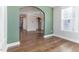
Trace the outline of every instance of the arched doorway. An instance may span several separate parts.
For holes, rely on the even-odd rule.
[[[19,14],[20,22],[20,28],[19,26],[20,30],[20,40],[22,40],[26,38],[27,39],[29,39],[27,36],[30,36],[30,39],[33,37],[39,37],[39,36],[43,37],[45,28],[45,16],[44,12],[40,9],[36,7],[32,6],[27,6],[20,8],[20,16]],[[34,35],[35,35],[36,36],[34,36]]]

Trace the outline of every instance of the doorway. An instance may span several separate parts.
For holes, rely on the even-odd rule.
[[[20,40],[21,42],[25,41],[29,39],[42,38],[43,38],[44,34],[45,27],[44,23],[45,25],[45,16],[44,12],[40,9],[36,7],[32,6],[24,6],[26,7],[22,7],[20,10],[19,21],[20,19],[20,28],[19,26],[20,32]]]

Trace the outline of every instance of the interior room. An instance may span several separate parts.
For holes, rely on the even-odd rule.
[[[79,15],[78,17],[79,13],[79,6],[8,6],[4,8],[3,7],[3,11],[6,18],[6,14],[7,14],[7,44],[4,44],[6,41],[6,40],[3,41],[3,46],[7,47],[8,48],[3,48],[3,50],[6,50],[8,52],[79,52]]]

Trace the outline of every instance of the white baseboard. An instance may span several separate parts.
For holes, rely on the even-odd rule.
[[[20,45],[20,42],[15,42],[13,43],[7,44],[7,48],[10,47],[18,45]]]
[[[45,35],[44,38],[52,37],[54,34],[48,34],[50,35]]]
[[[66,37],[59,35],[54,34],[52,35],[58,37],[71,41],[79,44],[79,40],[74,39],[67,37]]]
[[[67,37],[59,35],[53,34],[49,34],[51,35],[45,35],[44,38],[48,38],[52,36],[54,36],[62,38],[66,40],[68,40],[79,44],[79,40],[74,39]]]

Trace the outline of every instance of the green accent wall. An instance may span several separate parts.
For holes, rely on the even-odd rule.
[[[11,43],[19,41],[19,14],[18,16],[19,13],[18,8],[15,6],[8,6],[7,9],[7,21],[8,19],[7,23],[8,21],[7,26],[8,27],[7,30],[8,28],[7,33],[7,37],[8,35],[7,39],[7,43]]]
[[[53,33],[53,9],[51,7],[45,6],[38,6],[38,8],[40,8],[45,14],[45,33],[43,34],[48,35]]]
[[[11,43],[19,41],[19,11],[22,6],[8,6],[7,8],[7,12],[8,18],[7,16],[8,22],[8,34],[7,32],[8,38],[7,39],[8,43]],[[51,7],[45,6],[35,6],[41,9],[45,14],[45,33],[43,34],[48,35],[53,33],[53,9]]]

